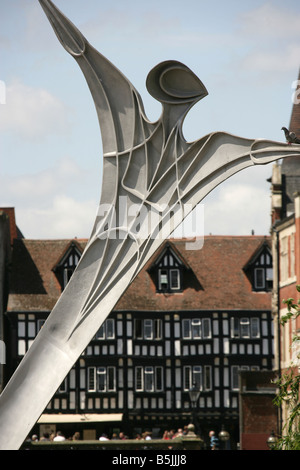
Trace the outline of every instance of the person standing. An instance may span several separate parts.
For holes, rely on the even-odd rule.
[[[217,436],[216,436],[214,431],[210,431],[209,433],[210,441],[210,446],[211,450],[219,450],[219,440]]]

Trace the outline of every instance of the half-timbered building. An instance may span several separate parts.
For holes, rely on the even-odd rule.
[[[58,428],[71,435],[76,430],[85,438],[97,438],[104,431],[108,434],[121,430],[131,437],[148,429],[155,436],[161,437],[165,429],[179,429],[191,421],[191,404],[188,392],[195,386],[200,392],[196,415],[198,429],[206,440],[210,428],[219,431],[224,424],[232,437],[233,444],[239,440],[239,370],[271,370],[273,365],[273,338],[271,312],[272,260],[269,236],[248,236],[206,236],[201,250],[185,239],[167,240],[136,278],[116,304],[114,309],[90,342],[51,400],[37,424],[37,432]],[[7,313],[10,326],[9,359],[7,366],[11,372],[16,368],[42,326],[73,272],[86,244],[86,240],[30,240],[22,238],[14,240],[11,279]]]

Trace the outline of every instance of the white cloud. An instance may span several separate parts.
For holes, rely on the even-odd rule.
[[[11,131],[15,134],[27,139],[40,139],[52,133],[66,133],[68,128],[68,111],[62,102],[45,90],[40,88],[34,88],[26,85],[17,80],[10,84],[6,84],[6,105],[1,108],[0,121],[0,131]]]
[[[255,37],[260,36],[266,38],[266,37],[276,39],[280,38],[285,40],[289,38],[300,37],[299,25],[300,19],[300,11],[286,7],[284,4],[280,7],[275,6],[270,2],[268,2],[255,9],[246,12],[240,15],[240,26],[244,33],[245,34]]]
[[[258,72],[276,73],[285,72],[292,70],[299,64],[300,50],[300,30],[299,26],[300,20],[300,12],[285,5],[278,7],[270,2],[268,2],[253,10],[248,11],[240,15],[239,19],[238,34],[241,39],[248,42],[248,53],[246,53],[241,61],[241,65],[247,70]]]
[[[76,236],[83,238],[89,237],[95,217],[98,202],[91,197],[89,190],[89,186],[97,182],[98,178],[80,167],[69,156],[59,160],[56,165],[45,170],[32,174],[18,175],[8,179],[0,175],[1,198],[0,207],[9,207],[14,206],[16,210],[16,222],[21,231],[26,238],[71,238]]]
[[[275,50],[267,50],[255,51],[245,56],[241,63],[244,68],[250,70],[270,73],[275,71],[276,73],[289,71],[295,69],[295,65],[299,64],[300,52],[300,44],[290,44],[286,46]]]
[[[258,187],[253,184],[228,183],[218,188],[212,198],[203,201],[204,207],[205,226],[204,230],[206,234],[210,233],[224,235],[250,235],[252,230],[258,235],[264,235],[269,233],[271,222],[270,210],[271,210],[270,192],[268,187]]]
[[[0,175],[1,189],[1,194],[7,198],[22,200],[26,200],[30,204],[35,200],[39,205],[43,200],[46,201],[53,196],[51,195],[66,191],[82,182],[83,186],[86,182],[88,177],[87,172],[82,169],[76,162],[69,157],[62,157],[53,166],[41,171],[34,173],[18,175],[11,177],[8,179]]]
[[[73,198],[62,194],[54,197],[48,207],[44,208],[31,207],[21,208],[17,208],[16,212],[17,216],[17,223],[26,238],[31,238],[31,234],[34,234],[34,238],[40,239],[67,238],[89,238],[96,215],[96,209],[94,201],[77,201]]]

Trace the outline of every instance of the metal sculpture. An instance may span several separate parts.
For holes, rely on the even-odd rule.
[[[222,132],[211,133],[192,143],[185,141],[182,132],[183,121],[190,108],[208,94],[206,88],[191,70],[180,62],[166,61],[156,66],[148,75],[147,88],[151,95],[161,102],[163,110],[160,119],[152,124],[146,117],[141,98],[131,83],[104,57],[91,46],[81,33],[55,6],[50,0],[39,0],[58,38],[64,47],[77,61],[85,77],[95,103],[101,129],[103,149],[103,178],[101,199],[98,213],[88,244],[72,277],[40,332],[0,397],[0,449],[18,449],[65,377],[128,286],[164,240],[192,209],[216,186],[240,170],[256,164],[265,164],[286,156],[300,155],[298,146],[262,140],[245,139]]]

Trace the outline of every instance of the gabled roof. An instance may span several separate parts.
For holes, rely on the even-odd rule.
[[[116,309],[141,310],[175,311],[182,310],[230,310],[234,309],[253,310],[271,310],[271,292],[253,292],[251,284],[243,269],[246,264],[262,245],[266,241],[270,242],[270,238],[262,236],[206,236],[202,250],[193,250],[191,245],[186,249],[186,240],[171,240],[167,242],[173,248],[177,250],[195,275],[200,289],[189,286],[181,293],[169,294],[156,293],[156,287],[152,279],[147,272],[147,268],[153,264],[156,254],[126,291],[116,306]]]
[[[153,264],[148,267],[148,271],[150,271],[158,265],[163,257],[164,257],[165,253],[169,250],[171,253],[184,268],[189,269],[189,267],[185,258],[183,258],[181,253],[177,250],[176,246],[168,241],[166,241],[162,246],[156,253],[156,256],[152,257],[153,262],[151,263]]]
[[[246,271],[247,270],[253,266],[258,258],[260,257],[261,253],[267,249],[271,255],[271,249],[270,242],[266,237],[264,240],[254,253],[252,254],[250,258],[245,265],[243,269]]]
[[[8,304],[8,311],[47,311],[52,310],[61,293],[61,287],[52,269],[61,258],[69,247],[72,240],[42,240],[16,239],[14,241],[12,259],[12,268]],[[76,240],[76,244],[83,250],[86,244],[86,240]]]
[[[183,292],[174,294],[167,294],[157,293],[155,285],[147,270],[151,267],[161,252],[155,254],[128,288],[116,305],[115,310],[138,311],[146,311],[213,310],[222,310],[226,311],[234,309],[241,310],[271,310],[271,292],[262,292],[258,293],[252,291],[252,286],[243,269],[246,264],[269,237],[259,236],[205,236],[204,247],[200,250],[193,250],[189,240],[189,250],[186,249],[186,240],[170,240],[166,242],[178,255],[192,271],[201,288],[197,288],[197,284],[185,286]],[[8,311],[49,311],[53,308],[61,293],[61,288],[52,268],[65,252],[70,245],[70,240],[24,240],[15,240],[13,252],[12,273],[8,307]],[[87,240],[75,240],[81,249],[85,248]]]
[[[58,259],[52,268],[53,271],[55,272],[59,267],[63,265],[65,261],[72,251],[74,248],[80,257],[82,255],[83,249],[81,245],[76,241],[78,240],[71,240],[66,246],[63,253],[62,252]]]

